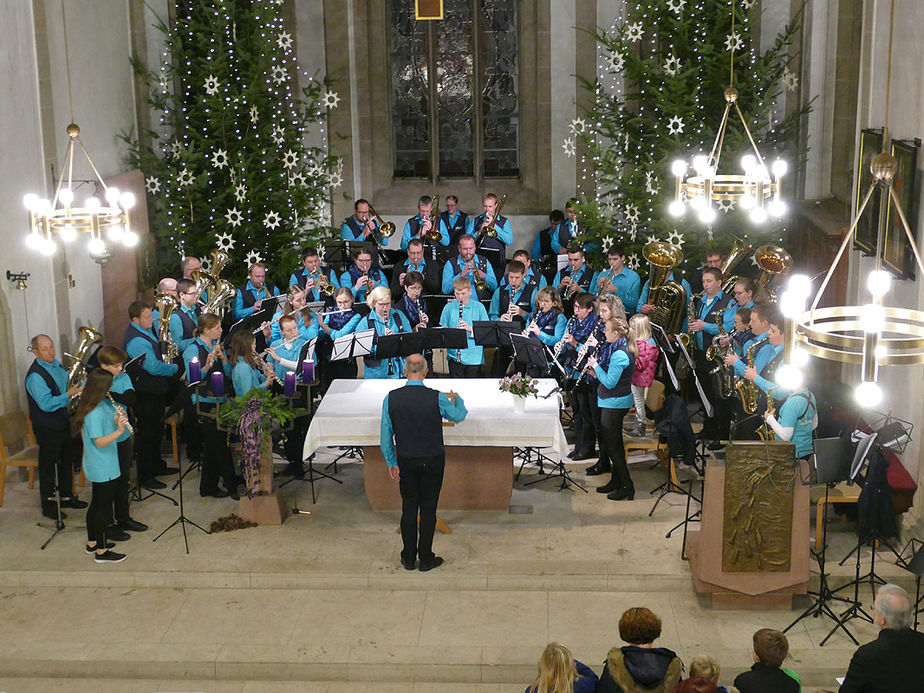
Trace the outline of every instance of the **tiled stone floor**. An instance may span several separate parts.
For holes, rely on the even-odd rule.
[[[685,662],[703,652],[718,658],[729,681],[749,665],[751,634],[759,627],[785,628],[799,612],[716,612],[703,607],[691,587],[687,563],[680,558],[681,532],[666,540],[665,533],[683,518],[683,497],[670,495],[649,519],[652,502],[646,491],[661,482],[663,473],[639,457],[631,466],[639,494],[634,502],[612,503],[592,490],[599,480],[582,476],[586,463],[572,465],[577,481],[588,482],[588,494],[573,490],[559,492],[555,481],[515,487],[512,503],[532,510],[525,513],[448,511],[441,514],[454,531],[434,543],[446,566],[427,574],[407,573],[398,564],[397,513],[371,513],[364,497],[360,464],[340,465],[342,484],[320,481],[316,506],[306,483],[289,484],[282,493],[312,515],[291,517],[282,525],[209,535],[190,530],[188,556],[178,527],[153,544],[150,540],[177,516],[167,501],[153,498],[133,507],[133,515],[153,528],[118,547],[130,556],[122,564],[99,566],[83,553],[84,529],[67,529],[42,552],[38,548],[51,531],[37,526],[38,496],[11,472],[0,523],[0,691],[206,691],[210,693],[382,691],[520,691],[533,676],[539,651],[549,640],[559,640],[599,671],[608,647],[618,644],[617,620],[626,607],[646,604],[663,618],[662,645],[675,649]],[[807,618],[790,631],[791,667],[802,674],[806,692],[834,686],[833,677],[844,671],[855,646],[840,632],[822,649],[818,644],[833,625],[826,619]],[[187,482],[187,515],[202,526],[236,508],[230,499],[199,499],[195,474]],[[844,556],[854,541],[851,527],[835,519],[830,526],[830,556]],[[909,585],[907,575],[881,551],[876,572]],[[853,621],[849,627],[862,643],[876,636],[871,625]],[[851,562],[840,567],[830,566],[837,582],[854,572]],[[82,523],[83,511],[72,511],[68,522]],[[868,608],[871,599],[868,586],[860,593]],[[863,571],[868,570],[869,548],[863,550]]]

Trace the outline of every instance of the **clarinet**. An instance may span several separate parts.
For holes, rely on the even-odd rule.
[[[565,344],[565,337],[564,337],[556,343],[553,349],[553,359],[558,360],[561,353],[564,348]],[[576,318],[572,317],[567,323],[565,333],[570,334]]]
[[[582,364],[586,365],[588,359],[598,352],[601,341],[599,336],[595,334],[599,329],[602,323],[599,317],[597,317],[594,324],[591,329],[590,335],[597,336],[597,343],[592,347],[588,346],[589,339],[582,344],[578,351],[574,369],[578,370],[578,375],[575,381],[575,386],[581,383],[587,371],[582,367]]]

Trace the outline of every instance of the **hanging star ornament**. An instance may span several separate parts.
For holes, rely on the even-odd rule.
[[[207,273],[211,271],[211,260],[208,258],[202,258],[200,262],[202,270]],[[180,255],[183,256],[183,253]]]
[[[646,244],[649,243],[658,242],[659,240],[657,236],[653,235],[648,235],[646,239]]]
[[[212,153],[212,165],[216,168],[220,170],[228,165],[228,156],[226,151],[222,149],[218,149]]]
[[[606,63],[609,71],[620,72],[624,69],[624,56],[620,53],[616,51],[610,51],[606,58]]]
[[[335,171],[331,174],[330,179],[330,187],[333,189],[339,188],[343,183],[343,178],[341,173]]]
[[[562,147],[564,152],[566,156],[570,157],[574,157],[576,153],[575,138],[571,137],[566,137],[563,142]]]
[[[322,103],[326,108],[331,109],[336,108],[340,101],[339,95],[335,92],[326,88],[321,96]]]
[[[632,223],[629,228],[628,234],[630,241],[634,242],[637,238],[638,232],[638,228],[636,224]]]
[[[307,187],[307,179],[302,171],[298,171],[290,176],[288,179],[288,183],[290,187],[298,185],[302,187]]]
[[[740,36],[737,32],[733,32],[727,36],[725,42],[726,50],[731,51],[736,51],[740,49],[743,44],[742,40]]]
[[[210,74],[206,79],[204,83],[205,91],[207,95],[216,95],[218,92],[220,84],[215,76]]]
[[[278,146],[282,145],[284,141],[285,130],[282,126],[277,124],[273,128],[272,132],[271,137],[274,143]]]
[[[675,246],[682,247],[684,243],[684,239],[682,235],[678,230],[673,230],[667,237],[667,241]]]
[[[626,263],[630,269],[637,270],[639,266],[640,261],[638,255],[632,252],[629,256]]]
[[[232,250],[236,242],[234,238],[230,234],[226,233],[223,233],[216,236],[216,242],[219,248],[223,250]]]
[[[742,9],[746,11],[751,9],[753,5],[754,0],[740,0],[740,5]]]
[[[178,176],[177,181],[179,186],[184,187],[192,185],[194,179],[193,175],[188,168],[184,167],[180,172]]]
[[[257,252],[252,250],[246,255],[245,262],[249,268],[251,266],[263,262],[263,257]]]
[[[284,161],[283,161],[285,168],[291,169],[297,166],[298,162],[298,154],[290,149],[285,152],[283,156]]]
[[[784,70],[781,78],[783,83],[788,91],[794,91],[798,87],[799,77],[787,66]]]
[[[576,118],[571,121],[569,128],[572,134],[577,134],[585,132],[586,128],[586,121],[582,118]]]
[[[602,238],[602,249],[604,253],[608,253],[611,247],[612,248],[615,243],[615,238],[611,236],[606,236]]]
[[[235,189],[234,193],[236,202],[243,204],[246,200],[247,189],[245,185],[241,183],[235,185]]]
[[[665,72],[670,76],[674,76],[680,71],[681,67],[681,63],[679,59],[673,54],[665,63],[664,68]]]
[[[714,230],[712,225],[708,225],[706,229],[707,236],[707,240],[711,241],[714,240]]]
[[[180,158],[184,148],[182,144],[179,140],[176,139],[169,145],[168,150],[170,154],[175,160]]]
[[[645,182],[646,191],[650,194],[655,195],[659,192],[660,188],[657,182],[657,180],[653,172],[649,171],[646,171],[646,184]]]
[[[637,206],[633,204],[628,204],[630,205],[626,205],[624,212],[625,218],[631,223],[636,223],[639,218],[639,210]]]
[[[272,70],[272,79],[277,85],[281,84],[287,80],[288,75],[286,71],[283,67],[279,66],[275,66]]]
[[[284,32],[280,32],[277,37],[277,44],[281,50],[286,51],[291,49],[293,43],[291,34]]]
[[[258,123],[258,111],[256,106],[252,106],[250,110],[250,116],[252,124],[255,125]]]
[[[145,181],[145,187],[148,193],[155,195],[159,192],[160,188],[160,182],[158,178],[154,177],[148,177]]]
[[[276,211],[271,211],[266,214],[263,220],[265,227],[271,230],[276,229],[280,225],[281,219],[280,215]]]
[[[241,212],[234,207],[228,210],[225,216],[227,221],[229,225],[235,228],[241,225],[243,220],[243,216]]]
[[[668,10],[680,14],[682,10],[686,3],[686,0],[668,0],[667,6]]]
[[[735,202],[729,199],[720,199],[717,203],[718,209],[727,214],[735,208]]]
[[[683,133],[684,125],[683,121],[679,116],[674,116],[669,120],[668,125],[668,135],[677,135]]]
[[[626,40],[632,42],[636,42],[640,41],[643,35],[642,24],[641,22],[636,22],[628,25],[626,29]]]

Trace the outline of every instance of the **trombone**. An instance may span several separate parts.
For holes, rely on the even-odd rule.
[[[425,239],[432,242],[440,242],[442,239],[442,235],[439,229],[439,210],[440,196],[436,195],[432,197],[432,206],[430,215],[431,227],[425,234]]]
[[[371,235],[376,238],[377,241],[381,242],[386,240],[392,236],[396,232],[396,227],[394,223],[385,221],[379,215],[371,204],[368,204],[370,213],[379,225],[377,230],[372,231]]]

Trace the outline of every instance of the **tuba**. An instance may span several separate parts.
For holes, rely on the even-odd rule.
[[[384,241],[391,237],[396,232],[396,227],[394,223],[384,221],[376,211],[370,203],[369,206],[369,210],[374,219],[379,223],[379,228],[371,234],[380,242]]]
[[[210,271],[213,277],[219,277],[221,273],[231,259],[229,255],[222,248],[215,248],[210,254],[211,263],[210,266]]]
[[[754,260],[763,272],[758,281],[758,285],[765,288],[777,275],[787,273],[792,267],[793,261],[791,256],[785,249],[772,245],[759,246],[754,253]],[[776,301],[776,295],[774,291],[768,290],[772,302]]]
[[[74,354],[66,354],[71,362],[68,368],[67,390],[78,385],[84,380],[86,373],[86,366],[91,354],[91,350],[93,346],[101,344],[104,340],[102,333],[98,330],[89,326],[80,326],[77,332],[77,342]],[[68,408],[72,411],[80,397],[76,397],[69,402]]]
[[[159,336],[161,343],[165,345],[164,362],[171,362],[178,356],[178,346],[173,340],[169,328],[169,323],[171,315],[180,309],[180,303],[178,298],[174,295],[157,292],[154,298],[154,305],[159,314]]]
[[[208,301],[202,306],[202,313],[211,313],[223,318],[229,302],[236,294],[236,287],[227,280],[212,277],[214,283],[209,288]]]
[[[679,247],[666,242],[652,241],[643,247],[643,256],[650,263],[649,280],[649,303],[655,306],[649,317],[651,321],[660,326],[669,334],[676,334],[681,330],[687,310],[687,297],[685,288],[676,281],[666,281],[671,269],[682,261],[683,257]]]
[[[733,291],[733,287],[740,277],[736,275],[729,274],[739,263],[742,259],[753,251],[753,247],[734,235],[734,244],[721,268],[723,279],[723,284],[722,289],[724,293],[729,294]]]

